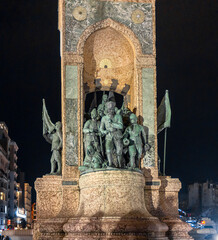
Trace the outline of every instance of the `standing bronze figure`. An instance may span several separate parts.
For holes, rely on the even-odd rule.
[[[91,119],[86,121],[84,127],[83,126],[84,139],[85,151],[86,155],[87,153],[88,146],[92,145],[96,151],[100,152],[99,135],[100,121],[97,120],[98,116],[96,108],[94,108],[91,112]]]
[[[115,109],[116,103],[111,101],[110,101],[105,104],[105,111],[106,115],[102,117],[101,121],[100,130],[101,134],[106,137],[105,138],[105,146],[107,158],[109,165],[110,168],[111,166],[112,168],[113,162],[116,167],[117,163],[114,161],[113,156],[113,152],[115,152],[117,156],[118,167],[123,167],[122,156],[123,146],[122,142],[122,138],[123,122],[122,117],[119,113],[115,115]],[[115,145],[115,150],[114,148]]]
[[[97,109],[97,111],[100,119],[101,118],[105,115],[105,105],[108,100],[108,98],[107,94],[103,94],[102,99],[101,105],[100,103]]]
[[[135,114],[133,112],[130,116],[130,119],[131,125],[127,127],[124,133],[124,144],[127,145],[128,145],[128,151],[130,158],[130,168],[139,168],[139,162],[143,152],[143,147],[145,152],[150,149],[150,147],[147,143],[146,134],[143,126],[137,124],[137,118]]]
[[[48,142],[52,145],[51,146],[52,155],[50,160],[51,164],[51,169],[50,174],[53,175],[61,175],[61,159],[62,139],[62,129],[61,122],[57,121],[54,125],[51,121],[46,108],[45,101],[43,98],[43,108],[42,112],[43,128],[43,136],[46,140]],[[55,173],[55,171],[56,167],[57,169]]]

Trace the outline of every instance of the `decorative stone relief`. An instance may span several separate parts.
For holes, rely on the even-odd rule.
[[[151,147],[149,151],[147,151],[144,157],[143,162],[143,167],[154,167],[155,165],[155,149],[154,120],[154,114],[155,116],[154,109],[154,72],[153,68],[143,68],[142,71],[142,83],[143,89],[142,87],[143,113],[143,125],[147,126],[149,129],[148,140]]]
[[[63,202],[61,184],[61,176],[51,175],[47,175],[42,178],[38,178],[35,183],[35,187],[37,194],[37,218],[40,219],[49,218],[57,216],[60,211],[62,207]]]
[[[66,141],[66,164],[72,166],[78,165],[78,130],[77,111],[77,100],[75,99],[66,99],[66,123],[68,131],[67,130]]]
[[[137,172],[133,172],[124,170],[118,170],[116,171],[103,171],[95,172],[95,174],[85,174],[80,177],[80,205],[78,211],[78,216],[82,215],[85,216],[98,216],[98,214],[103,212],[105,216],[117,216],[121,217],[126,215],[137,216],[149,217],[150,216],[145,207],[144,202],[144,188],[145,182],[143,174]]]
[[[155,166],[155,162],[154,158],[155,154],[155,147],[154,136],[150,136],[149,138],[149,142],[151,147],[146,153],[143,159],[143,166],[146,167],[153,167]]]
[[[40,218],[46,218],[49,213],[49,217],[53,217],[57,215],[61,209],[62,195],[62,193],[60,192],[52,192],[50,191],[46,192],[42,191],[44,192],[38,192],[38,196],[37,203],[40,205],[36,207],[40,209],[39,216],[40,214]]]
[[[65,6],[66,10],[66,20],[65,18],[66,26],[65,39],[66,43],[65,50],[69,52],[76,52],[77,44],[80,37],[83,32],[87,27],[105,19],[110,18],[116,22],[121,23],[125,25],[133,31],[140,42],[143,50],[143,54],[153,54],[153,43],[152,14],[152,5],[149,3],[141,3],[119,2],[115,2],[91,0],[66,0]],[[86,9],[87,13],[87,17],[83,21],[79,20],[76,20],[73,14],[78,7]],[[136,21],[132,21],[132,14],[136,11],[135,17],[133,17]],[[140,10],[140,15],[139,13],[138,10]],[[81,11],[81,15],[83,15]]]
[[[137,9],[133,11],[132,14],[132,21],[137,24],[143,23],[145,19],[145,15],[143,11],[139,9]]]
[[[73,13],[74,18],[79,21],[81,21],[85,20],[87,16],[87,12],[85,8],[79,6],[79,7],[74,8]]]
[[[33,239],[36,240],[46,239],[47,240],[62,240],[65,235],[64,230],[63,232],[63,227],[64,223],[69,219],[66,219],[62,217],[63,218],[44,219],[36,220],[38,221],[34,223],[34,232]]]
[[[75,134],[71,133],[68,134],[66,140],[67,141],[66,148],[66,164],[70,166],[74,166],[78,165],[78,153],[77,149],[78,145],[78,135],[75,131]]]
[[[76,66],[67,65],[66,68],[66,84],[65,82],[66,96],[65,106],[66,112],[66,164],[70,166],[74,166],[78,165],[78,121],[77,117],[78,107],[78,84],[77,86],[78,78],[78,67]]]
[[[71,99],[77,99],[77,66],[66,66],[66,98]]]

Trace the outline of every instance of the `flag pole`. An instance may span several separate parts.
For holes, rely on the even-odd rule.
[[[164,154],[163,169],[163,176],[165,176],[165,172],[166,160],[166,148],[167,134],[167,126],[165,129],[164,144]]]

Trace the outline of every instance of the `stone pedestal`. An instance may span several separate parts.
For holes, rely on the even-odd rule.
[[[36,204],[37,212],[37,219],[47,219],[60,217],[63,218],[71,217],[75,214],[78,207],[79,199],[79,193],[78,182],[74,180],[69,180],[65,181],[62,176],[52,175],[46,175],[42,178],[38,178],[35,182],[35,189],[37,193],[37,206]]]
[[[62,240],[65,234],[63,230],[63,225],[68,221],[69,217],[74,216],[78,208],[79,198],[79,190],[77,182],[70,179],[64,181],[62,176],[52,175],[46,175],[42,178],[38,178],[35,182],[35,188],[37,195],[37,219],[34,225],[33,240],[46,240],[50,239],[55,240]]]
[[[76,217],[70,219],[64,226],[64,230],[66,233],[65,240],[82,239],[125,239],[148,239],[165,240],[169,239],[164,235],[168,229],[167,225],[160,222],[157,218],[150,215],[145,206],[144,193],[145,179],[142,173],[125,170],[109,170],[105,171],[99,171],[82,175],[79,180],[80,194],[80,202]]]
[[[47,219],[52,218],[57,216],[61,210],[63,202],[62,189],[62,178],[61,176],[53,175],[46,175],[42,177],[44,178],[38,178],[35,182],[35,189],[37,193],[37,203],[36,207],[37,213],[37,219]]]
[[[181,240],[194,239],[187,233],[193,229],[186,223],[181,221],[178,217],[178,193],[181,188],[181,183],[178,179],[174,179],[170,177],[164,176],[160,176],[161,184],[161,186],[159,192],[159,206],[156,213],[160,218],[160,220],[168,225],[169,229],[168,233],[167,234],[170,240]]]

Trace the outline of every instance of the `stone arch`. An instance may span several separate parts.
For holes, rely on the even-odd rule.
[[[141,55],[142,55],[142,50],[141,45],[138,39],[132,31],[128,27],[109,18],[106,19],[101,21],[88,27],[82,34],[78,42],[77,47],[77,53],[80,55],[82,55],[84,50],[84,45],[89,36],[96,31],[105,28],[110,27],[124,35],[132,46],[135,52],[134,52],[136,56]]]
[[[84,61],[83,70],[83,83],[89,85],[89,92],[98,90],[107,91],[114,91],[118,93],[122,93],[127,92],[134,83],[134,79],[135,75],[134,73],[135,65],[135,55],[133,47],[124,35],[118,31],[113,28],[109,27],[105,27],[98,30],[94,32],[86,39],[83,50],[83,57]]]

